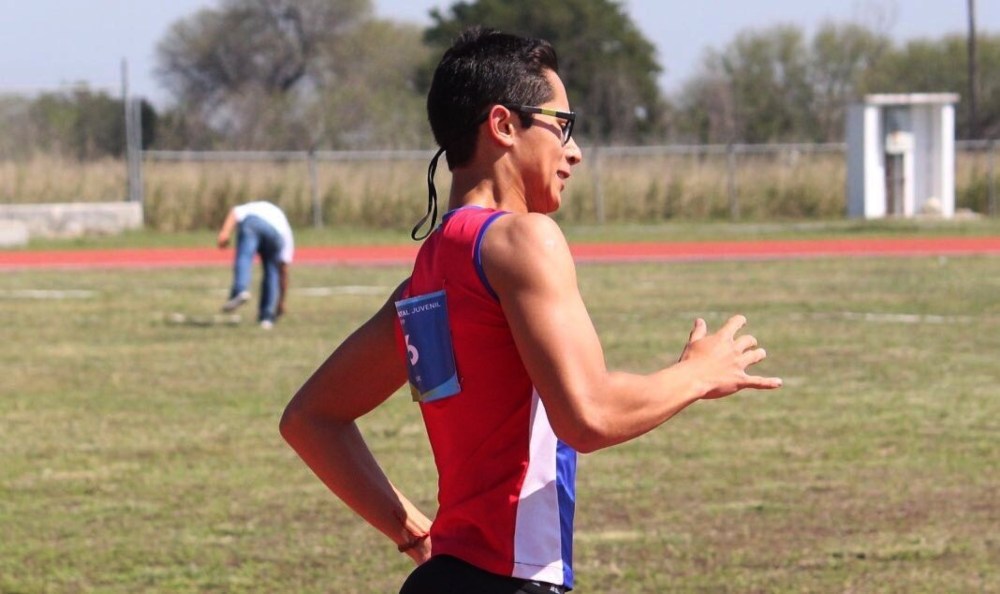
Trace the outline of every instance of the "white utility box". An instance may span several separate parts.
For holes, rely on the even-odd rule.
[[[849,106],[846,120],[848,216],[854,218],[909,217],[922,214],[952,218],[955,208],[955,106],[960,96],[952,93],[920,93],[916,94],[879,94],[866,96],[863,101]]]

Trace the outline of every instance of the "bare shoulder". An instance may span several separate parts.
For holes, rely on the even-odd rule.
[[[489,278],[502,284],[518,280],[524,281],[541,276],[548,276],[563,270],[572,274],[573,262],[564,234],[556,222],[546,215],[534,213],[520,214],[516,213],[498,218],[483,239],[483,261]]]
[[[544,257],[548,254],[569,249],[564,235],[556,222],[546,215],[535,213],[515,213],[498,218],[484,238],[484,250],[494,257],[512,256],[522,260],[527,256]]]

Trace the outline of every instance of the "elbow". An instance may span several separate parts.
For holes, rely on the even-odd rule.
[[[561,441],[568,445],[581,454],[588,454],[615,444],[608,424],[602,415],[592,412],[588,414],[577,414],[561,423],[553,424],[553,430]]]
[[[307,422],[306,416],[299,405],[298,407],[294,399],[286,407],[279,422],[279,432],[282,437],[288,444],[294,448],[298,437],[302,435],[304,427]]]
[[[574,442],[575,443],[565,442],[569,445],[577,452],[581,454],[588,454],[596,451],[604,447],[595,440],[582,439]]]
[[[595,432],[578,432],[567,439],[560,439],[579,453],[584,454],[588,454],[607,447],[612,444],[602,435]]]

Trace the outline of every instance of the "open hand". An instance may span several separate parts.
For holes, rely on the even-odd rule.
[[[688,341],[680,357],[680,361],[686,361],[700,368],[699,378],[708,384],[708,389],[702,398],[720,398],[746,388],[763,389],[775,389],[781,387],[782,379],[775,377],[750,376],[745,370],[766,358],[766,351],[758,345],[757,339],[751,335],[736,336],[737,332],[746,325],[747,321],[743,315],[737,315],[730,318],[717,333],[708,334],[707,324],[702,318],[696,319]]]

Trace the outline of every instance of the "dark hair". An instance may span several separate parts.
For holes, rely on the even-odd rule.
[[[450,170],[466,163],[474,156],[479,120],[493,104],[537,105],[552,99],[553,91],[544,73],[545,69],[559,72],[555,50],[547,41],[508,34],[490,28],[472,27],[465,30],[445,53],[435,71],[427,100],[428,119],[436,141],[445,152]],[[522,115],[523,125],[530,126],[530,116]]]

